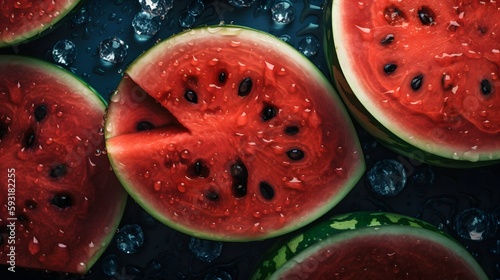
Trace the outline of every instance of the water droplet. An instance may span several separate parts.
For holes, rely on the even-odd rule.
[[[255,1],[256,0],[228,0],[228,3],[234,7],[239,8],[243,8],[251,6]]]
[[[186,28],[190,28],[195,22],[196,18],[191,14],[186,12],[186,13],[181,14],[179,17],[179,23],[181,27]]]
[[[199,0],[191,0],[187,8],[188,9],[188,13],[195,17],[201,15],[205,7],[203,1]]]
[[[227,272],[223,270],[219,269],[216,269],[212,272],[207,273],[204,279],[205,280],[231,280],[233,279],[231,275]]]
[[[172,9],[173,5],[173,0],[139,0],[142,10],[152,15],[156,16],[165,17],[169,10]]]
[[[388,159],[379,161],[367,172],[367,178],[370,188],[376,193],[382,196],[394,196],[398,194],[404,187],[406,182],[406,172],[403,165],[399,161]]]
[[[154,182],[154,189],[155,191],[159,191],[161,190],[162,182],[158,180]]]
[[[283,35],[278,36],[279,39],[285,42],[290,44],[292,39],[290,35],[285,34],[281,34]]]
[[[132,26],[134,29],[136,37],[139,41],[143,41],[147,40],[156,34],[160,30],[161,23],[158,17],[153,16],[150,14],[142,11],[136,14],[132,22]]]
[[[429,167],[425,167],[416,170],[411,177],[412,182],[416,185],[419,186],[423,187],[427,187],[431,186],[434,182],[435,175],[433,170]]]
[[[216,241],[206,240],[195,238],[196,237],[191,237],[189,245],[189,248],[194,255],[201,260],[205,262],[210,262],[220,256],[222,250],[222,246],[223,246],[222,242]]]
[[[83,25],[89,22],[90,20],[90,16],[88,10],[85,8],[87,7],[83,7],[75,13],[71,19],[71,23],[75,25]]]
[[[139,248],[143,246],[144,240],[144,234],[142,229],[139,225],[135,224],[128,224],[119,229],[118,233],[116,235],[116,240],[118,249],[122,252],[129,254],[133,254],[137,252]]]
[[[243,113],[239,116],[237,118],[236,122],[238,127],[245,126],[247,123],[248,125],[248,117],[246,113],[247,112],[241,112]]]
[[[52,49],[52,57],[54,62],[60,65],[67,66],[73,63],[76,58],[77,54],[77,50],[76,46],[72,41],[65,39],[64,39],[55,43]]]
[[[104,274],[110,277],[112,277],[119,274],[119,260],[117,255],[115,254],[110,254],[106,256],[105,256],[102,261],[102,270]]]
[[[475,208],[468,208],[459,213],[456,218],[455,223],[455,230],[458,235],[463,238],[468,240],[479,241],[487,239],[493,236],[496,230],[495,222],[491,214],[481,209]]]
[[[40,252],[40,246],[38,241],[36,237],[33,237],[28,243],[28,249],[30,253],[30,254],[34,255]]]
[[[119,63],[123,61],[127,55],[127,51],[128,47],[122,40],[116,37],[112,37],[104,40],[99,44],[99,55],[102,60],[109,63],[114,64]]]
[[[316,55],[320,49],[320,45],[319,41],[313,36],[309,35],[301,39],[297,47],[299,51],[305,55],[306,57],[310,57]]]
[[[181,184],[180,182],[177,186],[178,191],[182,193],[185,193],[186,191],[186,186],[185,184],[181,182]]]
[[[498,240],[496,240],[493,245],[491,249],[490,248],[490,252],[496,255],[500,255],[500,239]]]
[[[282,24],[287,24],[293,21],[295,17],[295,9],[291,2],[285,1],[279,1],[275,3],[271,9],[272,18],[275,23]]]

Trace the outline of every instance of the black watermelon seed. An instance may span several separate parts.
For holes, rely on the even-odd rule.
[[[35,120],[38,122],[42,121],[46,116],[47,114],[47,109],[46,105],[42,104],[37,107],[36,108],[34,112]]]
[[[287,126],[285,129],[285,133],[290,135],[294,135],[298,133],[299,131],[299,127],[294,125],[295,126]]]
[[[299,160],[303,158],[304,158],[304,152],[302,150],[298,149],[292,149],[288,151],[287,150],[287,155],[290,159],[295,160]]]
[[[66,165],[62,164],[59,164],[54,166],[50,169],[49,176],[53,178],[58,178],[62,177],[67,173],[67,169]]]
[[[492,87],[490,81],[486,79],[483,79],[481,82],[481,90],[484,95],[489,95],[491,93],[492,89]]]
[[[208,177],[209,173],[209,168],[205,165],[201,159],[199,159],[191,166],[190,171],[192,177],[197,177],[204,178]]]
[[[237,198],[239,198],[244,197],[247,193],[247,188],[246,183],[234,183],[232,187],[233,196]]]
[[[411,88],[416,91],[421,87],[423,79],[423,75],[421,74],[416,76],[411,80]]]
[[[224,84],[226,82],[227,78],[227,73],[225,71],[221,71],[219,74],[218,80],[220,84]]]
[[[208,200],[212,201],[216,201],[219,200],[220,196],[219,196],[218,192],[212,189],[210,189],[205,192],[205,196]]]
[[[260,182],[259,187],[262,195],[266,200],[270,200],[273,199],[274,195],[274,189],[269,183],[265,182]]]
[[[33,130],[29,130],[31,131],[28,131],[25,137],[24,143],[24,147],[27,148],[28,148],[32,147],[35,141],[35,135]]]
[[[488,28],[485,26],[478,26],[478,30],[481,35],[483,35],[487,33],[488,32]]]
[[[197,104],[198,102],[197,94],[192,90],[186,90],[184,96],[184,97],[188,102],[192,103]]]
[[[431,25],[435,24],[435,16],[433,11],[428,7],[424,7],[426,6],[422,7],[418,10],[418,15],[420,20],[423,25]]]
[[[261,119],[264,121],[268,121],[275,117],[277,113],[277,108],[271,105],[265,105],[261,112]]]
[[[65,193],[55,194],[51,201],[52,204],[61,209],[63,209],[71,207],[73,203],[71,197]]]
[[[137,123],[136,128],[137,131],[142,131],[149,130],[155,128],[154,124],[148,121],[141,121]]]
[[[26,200],[25,203],[26,207],[28,207],[30,209],[36,209],[37,207],[37,202],[33,200],[29,199],[31,200]]]
[[[250,78],[244,78],[240,83],[238,90],[238,95],[244,97],[242,96],[247,96],[251,91],[253,84],[252,79]]]
[[[393,34],[389,34],[379,42],[383,45],[387,45],[391,44],[394,40],[394,36]]]
[[[388,74],[389,74],[393,72],[397,69],[398,66],[395,64],[389,63],[384,66],[384,72]]]
[[[244,163],[240,161],[242,160],[238,160],[236,163],[232,164],[230,169],[230,173],[234,180],[235,181],[246,182],[248,178],[248,172]]]

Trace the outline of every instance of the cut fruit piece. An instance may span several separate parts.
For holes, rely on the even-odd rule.
[[[317,68],[307,59],[289,45],[268,34],[247,28],[234,26],[216,26],[194,29],[175,36],[155,46],[130,65],[110,103],[106,121],[106,145],[113,167],[125,187],[136,201],[158,220],[178,230],[200,238],[230,241],[258,240],[280,235],[310,223],[336,205],[358,181],[364,170],[363,156],[353,127],[340,100],[329,83]]]
[[[55,271],[75,273],[85,273],[97,260],[109,243],[121,218],[126,202],[127,194],[112,171],[105,151],[103,131],[103,119],[105,104],[98,94],[66,70],[42,61],[19,56],[0,56],[0,135],[0,168],[2,172],[0,204],[0,260],[2,264]]]
[[[82,0],[64,0],[60,1],[46,0],[3,0],[0,4],[0,48],[6,46],[18,44],[41,34],[51,29],[79,4]]]
[[[497,36],[500,32],[500,25],[497,19],[500,15],[500,4],[496,1],[430,1],[422,0],[405,2],[389,0],[352,1],[334,0],[327,12],[326,51],[336,86],[350,110],[364,128],[393,150],[422,161],[437,165],[453,167],[470,167],[500,163],[500,53]]]
[[[262,279],[418,279],[487,279],[485,273],[473,257],[456,241],[430,224],[417,219],[396,214],[379,212],[356,212],[333,217],[312,226],[290,239],[280,241],[262,257],[252,277],[253,280]]]

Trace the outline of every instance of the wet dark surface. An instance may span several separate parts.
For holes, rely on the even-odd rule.
[[[398,161],[404,168],[408,180],[401,192],[391,197],[381,197],[369,188],[366,176],[362,179],[348,196],[325,217],[335,214],[360,210],[389,211],[420,218],[451,234],[473,254],[491,279],[500,279],[500,165],[466,170],[459,170],[428,166],[394,153],[381,146],[359,128],[359,135],[364,148],[368,171],[379,160],[392,159]],[[258,242],[236,243],[223,243],[221,254],[209,262],[196,257],[189,248],[190,237],[175,231],[154,220],[130,199],[121,225],[138,224],[144,232],[144,244],[133,254],[126,254],[118,250],[115,239],[88,275],[79,276],[39,271],[31,271],[18,268],[16,273],[8,272],[5,265],[0,271],[0,279],[247,279],[263,252],[279,238]],[[162,22],[160,31],[147,41],[139,42],[134,38],[131,20],[141,8],[137,0],[112,0],[106,1],[88,0],[84,7],[90,17],[88,21],[81,23],[74,19],[66,22],[47,35],[27,44],[1,50],[0,53],[27,55],[53,61],[51,50],[54,44],[62,39],[71,40],[77,47],[77,58],[67,67],[97,90],[106,100],[115,89],[126,66],[158,40],[162,40],[182,30],[178,18],[185,13],[188,1],[174,2],[174,7]],[[249,26],[269,32],[277,36],[289,35],[291,44],[296,47],[307,36],[313,36],[321,43],[322,36],[321,1],[291,1],[296,10],[295,19],[283,28],[273,24],[270,11],[260,8],[258,0],[249,8],[235,8],[220,0],[206,1],[203,13],[197,17],[192,27],[206,24],[231,23]],[[481,210],[491,221],[482,241],[471,240],[457,222],[463,211],[471,208]],[[112,66],[103,65],[98,55],[99,42],[116,35],[128,45],[127,55],[122,62]],[[103,262],[114,253],[118,261],[117,272],[113,278],[103,272]],[[322,44],[316,54],[309,57],[327,76]]]

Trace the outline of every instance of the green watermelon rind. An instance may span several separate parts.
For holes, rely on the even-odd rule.
[[[33,68],[37,68],[41,70],[46,74],[50,74],[65,82],[66,85],[71,84],[75,90],[89,102],[89,105],[99,109],[104,113],[107,106],[107,102],[94,88],[77,76],[68,70],[58,65],[36,58],[18,55],[0,55],[0,64],[6,63],[13,64],[24,65]],[[115,218],[108,226],[108,232],[96,246],[100,246],[100,249],[95,251],[94,253],[87,261],[80,272],[84,274],[88,272],[91,268],[99,259],[111,242],[120,223],[126,206],[127,198],[127,193],[124,191],[122,197],[113,197],[112,203],[116,206],[113,212],[115,214]]]
[[[387,212],[374,212],[362,211],[337,215],[320,222],[289,238],[280,240],[263,255],[252,274],[251,280],[270,279],[278,279],[298,263],[309,258],[322,249],[334,244],[338,244],[356,237],[370,236],[383,234],[394,235],[405,235],[417,237],[422,240],[432,241],[449,249],[466,262],[475,273],[478,279],[488,279],[483,269],[470,253],[453,237],[422,220],[399,214]]]
[[[489,153],[480,154],[471,152],[467,155],[458,155],[452,150],[445,147],[432,147],[420,140],[403,140],[411,138],[397,132],[397,128],[389,128],[384,125],[371,113],[366,108],[361,101],[357,98],[355,93],[357,89],[352,89],[346,75],[342,69],[341,64],[333,38],[335,19],[333,12],[333,6],[337,0],[328,0],[324,15],[325,27],[323,35],[324,47],[324,51],[329,67],[330,75],[334,83],[334,86],[339,93],[349,111],[354,118],[362,127],[376,138],[382,144],[388,148],[398,153],[408,157],[416,161],[423,162],[437,166],[455,168],[472,168],[492,165],[500,163],[500,151]],[[453,158],[459,156],[458,160]]]
[[[231,242],[244,242],[268,239],[273,237],[280,236],[304,226],[319,218],[326,213],[341,201],[351,190],[357,183],[364,173],[366,167],[363,160],[362,151],[358,138],[354,137],[352,140],[352,146],[356,147],[360,158],[357,165],[353,165],[353,171],[349,174],[350,178],[346,182],[337,195],[322,207],[316,209],[314,214],[310,215],[307,219],[302,219],[293,225],[264,235],[257,238],[253,237],[225,236],[211,234],[208,230],[204,232],[197,232],[190,228],[181,225],[172,220],[167,219],[149,205],[148,201],[140,196],[130,184],[126,174],[122,174],[118,170],[116,173],[118,178],[131,197],[147,212],[156,219],[162,223],[178,231],[194,237],[211,240]],[[154,63],[155,55],[151,55],[157,52],[162,52],[162,45],[166,44],[175,45],[180,45],[189,41],[189,36],[181,36],[185,34],[192,34],[200,30],[206,31],[207,36],[214,32],[221,32],[228,37],[241,32],[249,32],[248,36],[260,35],[259,39],[274,44],[280,48],[282,52],[290,56],[295,57],[295,61],[301,61],[304,67],[310,69],[309,73],[316,75],[316,80],[324,85],[332,93],[329,95],[339,106],[339,111],[347,122],[351,122],[347,111],[344,107],[342,101],[338,96],[330,82],[314,64],[305,56],[293,47],[274,36],[263,31],[244,26],[225,24],[224,25],[204,26],[186,30],[180,33],[176,34],[151,48],[135,59],[126,69],[124,73],[130,73],[135,67],[140,68],[141,64],[146,63]],[[116,170],[119,169],[119,163],[114,160],[111,151],[112,150],[108,145],[108,156],[112,165]],[[351,135],[357,135],[352,123],[349,124]],[[105,133],[106,140],[108,138],[108,132],[106,128]],[[111,121],[107,118],[106,122]]]
[[[76,0],[73,4],[68,6],[65,10],[61,11],[58,16],[54,18],[50,24],[43,25],[33,29],[29,31],[26,31],[10,40],[9,41],[0,39],[0,49],[3,48],[14,46],[32,41],[49,33],[58,27],[62,24],[80,7],[81,7],[86,0]],[[25,29],[28,30],[28,28]]]

